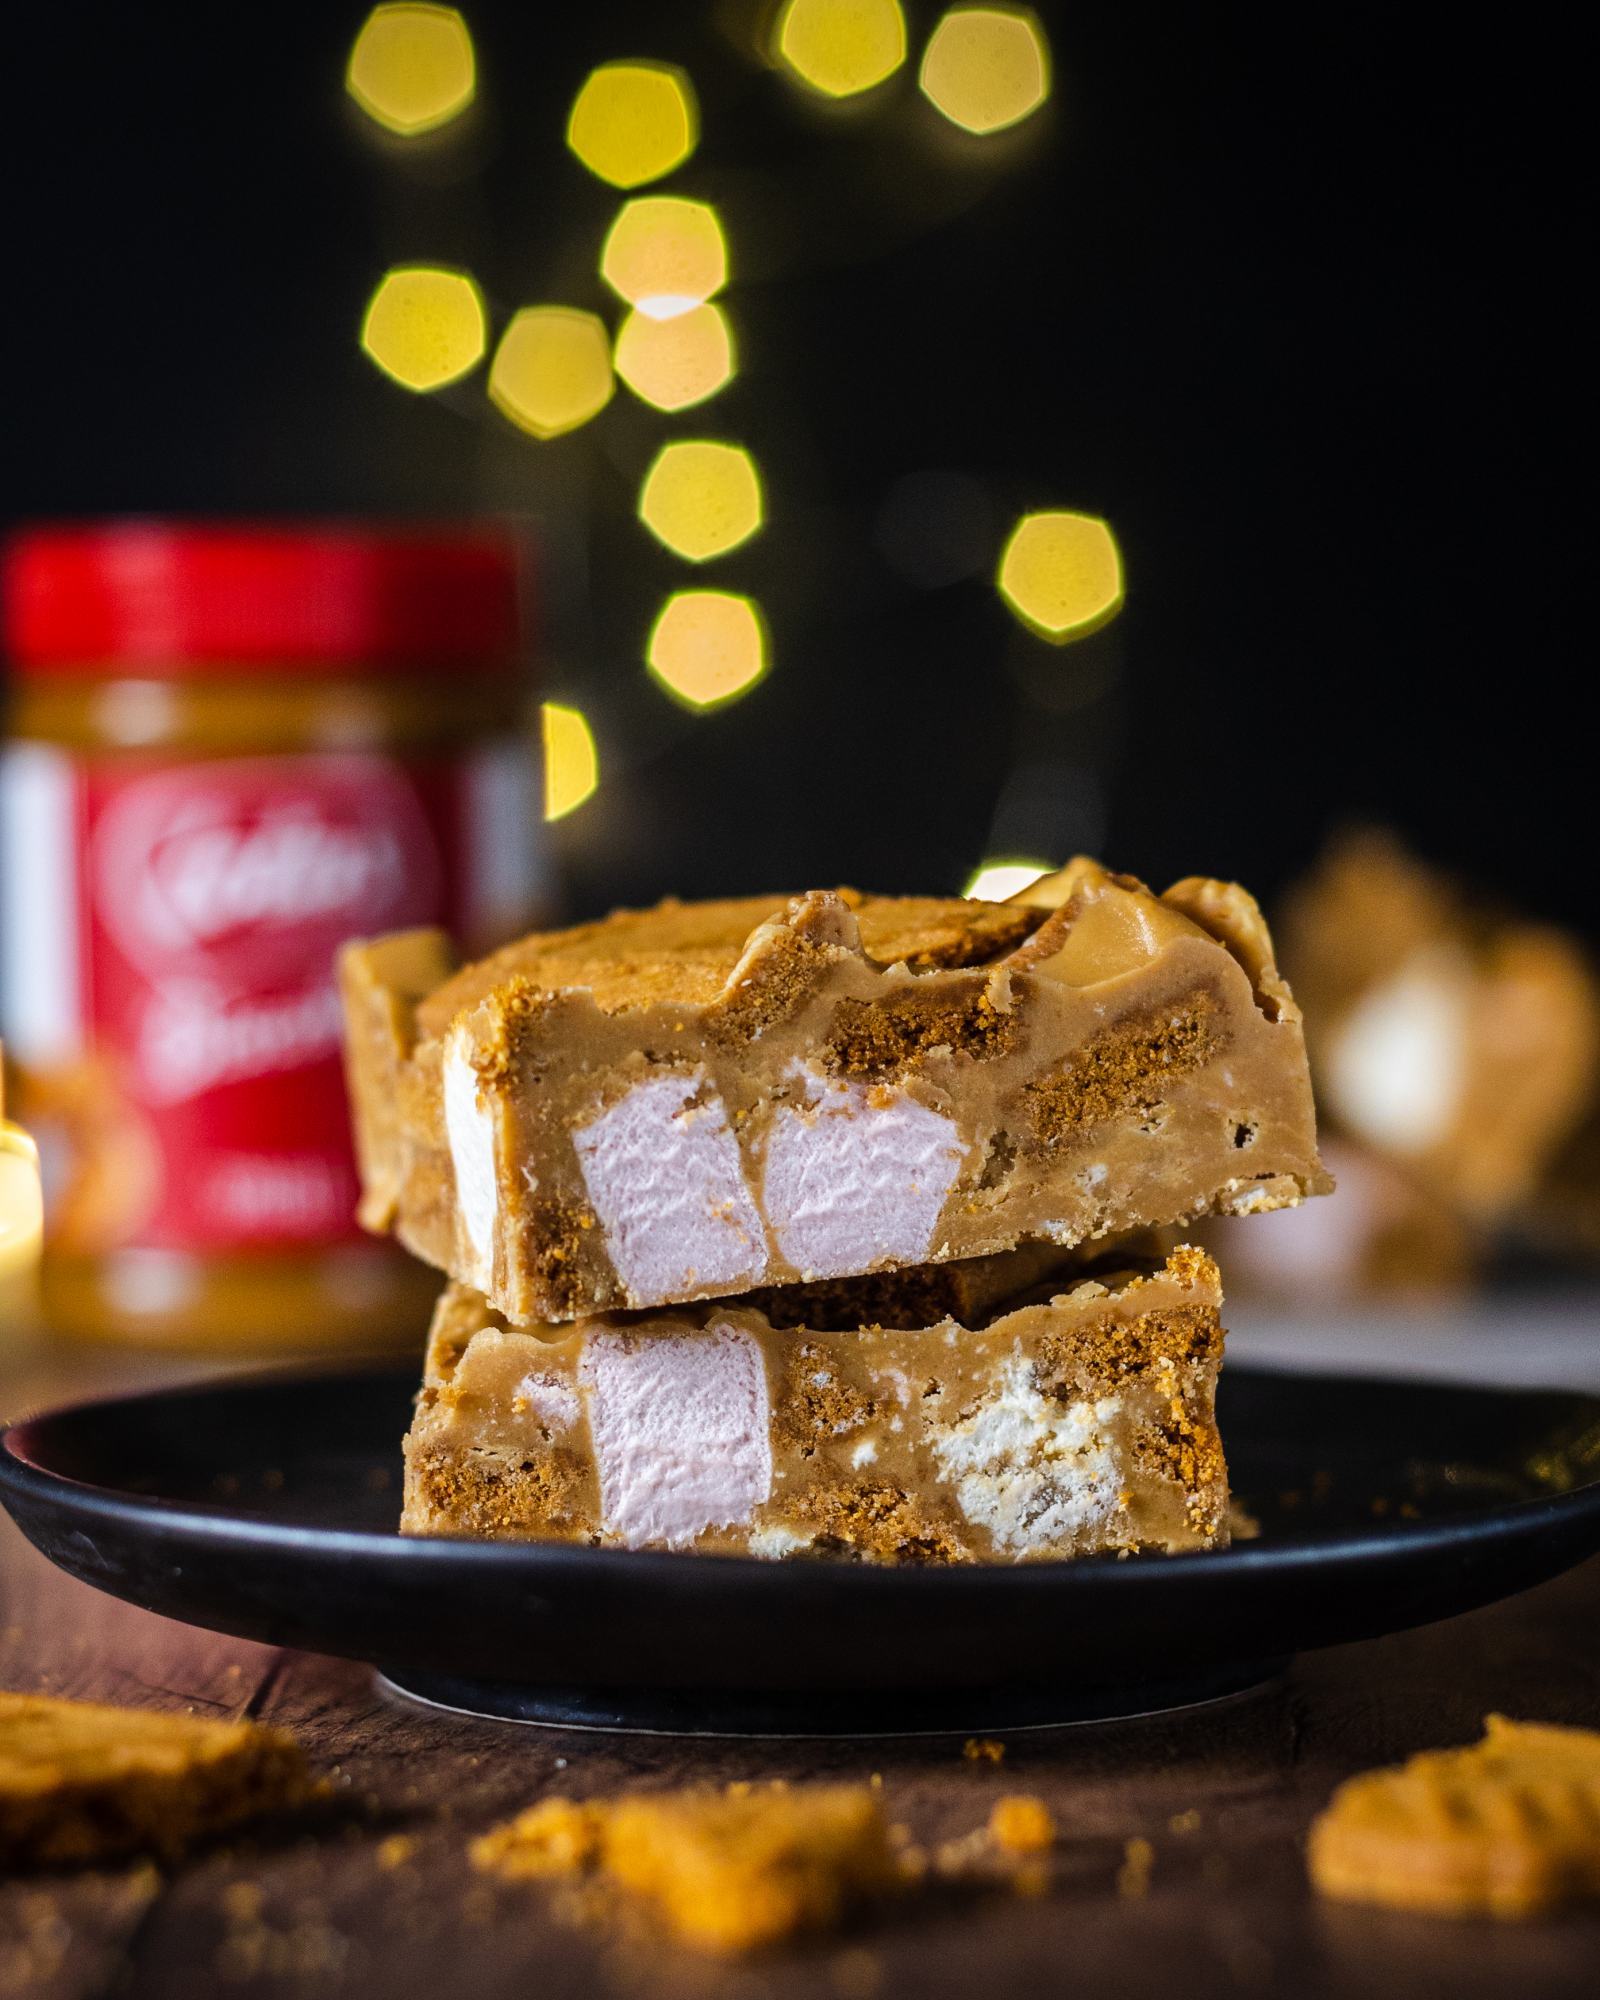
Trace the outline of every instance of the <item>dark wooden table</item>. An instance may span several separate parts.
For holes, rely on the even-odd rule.
[[[1310,1818],[1343,1775],[1420,1749],[1474,1738],[1486,1711],[1600,1726],[1600,1561],[1512,1602],[1434,1628],[1298,1659],[1283,1682],[1224,1704],[1138,1721],[1012,1736],[1000,1766],[963,1760],[959,1739],[846,1743],[701,1742],[564,1733],[450,1716],[386,1697],[363,1667],[210,1635],[115,1602],[59,1574],[0,1522],[0,1686],[182,1711],[261,1718],[292,1729],[339,1791],[327,1818],[303,1830],[235,1838],[167,1872],[145,1864],[0,1884],[0,1995],[164,2000],[290,1995],[540,2000],[653,1993],[749,2000],[820,1994],[846,2000],[926,2000],[948,1996],[1292,1994],[1296,1997],[1600,1996],[1600,1911],[1524,1926],[1437,1922],[1321,1905],[1307,1889],[1302,1844]],[[464,1862],[469,1836],[536,1797],[740,1778],[881,1775],[892,1814],[929,1843],[971,1831],[1006,1790],[1042,1794],[1063,1831],[1045,1895],[931,1896],[842,1937],[796,1947],[757,1963],[726,1968],[562,1913],[542,1887],[486,1884]],[[0,1354],[0,1414],[153,1371]],[[1149,1877],[1125,1864],[1131,1840],[1150,1843]]]

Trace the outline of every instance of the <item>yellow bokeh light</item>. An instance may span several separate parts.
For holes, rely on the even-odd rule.
[[[609,338],[603,322],[591,313],[559,305],[520,309],[505,330],[491,365],[488,386],[489,397],[507,418],[537,438],[549,439],[583,425],[604,408],[614,391]]]
[[[1109,621],[1122,606],[1124,590],[1120,554],[1109,526],[1099,518],[1062,510],[1026,515],[1016,526],[1001,557],[996,583],[1002,595],[1026,626],[1055,644],[1086,635]]]
[[[884,81],[904,63],[907,49],[906,24],[899,0],[788,0],[777,21],[772,42],[779,61],[796,77],[822,95],[835,99],[859,94]]]
[[[698,110],[692,86],[684,71],[664,63],[631,61],[606,64],[591,73],[574,102],[566,134],[569,148],[595,176],[623,189],[638,186],[670,173],[692,154],[698,138]]]
[[[0,1326],[21,1325],[32,1303],[31,1291],[41,1250],[43,1213],[38,1156],[33,1139],[17,1125],[0,1120]]]
[[[731,332],[724,314],[716,304],[706,303],[664,321],[634,310],[627,315],[618,334],[614,354],[615,371],[638,398],[659,409],[673,413],[702,402],[726,385],[735,372],[736,360]]]
[[[964,897],[994,902],[1007,901],[1052,872],[1051,864],[1030,860],[1002,860],[983,862],[962,891]]]
[[[920,86],[925,95],[952,122],[973,134],[989,134],[1016,124],[1038,108],[1050,94],[1049,51],[1042,26],[1032,11],[1023,8],[957,7],[944,14],[930,39],[921,64]]]
[[[373,293],[363,321],[360,344],[372,360],[392,378],[413,391],[426,393],[461,378],[477,364],[485,351],[487,336],[485,309],[476,284],[467,274],[435,267],[401,267],[387,273]]]
[[[649,637],[646,658],[653,675],[679,700],[696,709],[724,703],[748,691],[762,678],[767,666],[767,639],[758,608],[747,596],[711,591],[684,591],[670,597],[658,617]]]
[[[601,275],[621,297],[651,319],[666,320],[691,311],[721,289],[728,279],[727,244],[719,221],[710,205],[677,197],[649,195],[626,203],[606,238],[601,260]]]
[[[370,117],[391,132],[408,138],[437,128],[461,113],[472,101],[475,90],[475,61],[472,40],[461,15],[454,8],[422,4],[395,4],[376,7],[363,26],[352,49],[346,76],[347,89]]]
[[[668,548],[691,562],[703,562],[737,547],[757,531],[763,520],[763,499],[757,468],[749,453],[739,446],[695,440],[670,442],[658,454],[641,488],[638,510],[641,519]]]
[[[599,778],[598,757],[594,736],[586,717],[576,708],[548,702],[542,705],[541,716],[544,765],[544,817],[547,822],[559,819],[583,804],[597,789]]]

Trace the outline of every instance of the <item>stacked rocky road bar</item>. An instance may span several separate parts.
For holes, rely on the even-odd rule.
[[[1192,877],[1159,895],[1082,860],[1004,904],[814,891],[794,899],[665,905],[521,942],[459,971],[438,933],[413,932],[347,948],[343,962],[350,1080],[364,1184],[362,1218],[448,1273],[406,1455],[406,1531],[887,1560],[1001,1560],[1215,1546],[1226,1538],[1227,1477],[1213,1407],[1223,1343],[1217,1266],[1191,1247],[1140,1259],[1140,1236],[1211,1213],[1260,1213],[1324,1191],[1300,1021],[1254,901],[1239,887]]]

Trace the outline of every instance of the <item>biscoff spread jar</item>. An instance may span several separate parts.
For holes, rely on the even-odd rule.
[[[440,923],[474,953],[530,927],[540,914],[540,830],[521,644],[522,552],[502,531],[127,523],[25,532],[8,550],[4,588],[11,669],[9,738],[0,769],[0,1020],[16,1083],[16,1114],[39,1137],[46,1181],[45,1320],[68,1334],[173,1346],[244,1349],[391,1346],[419,1336],[438,1279],[359,1231],[333,959],[347,937]]]

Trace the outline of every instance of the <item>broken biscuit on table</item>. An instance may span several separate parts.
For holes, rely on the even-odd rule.
[[[1571,1901],[1600,1897],[1600,1731],[1518,1722],[1491,1714],[1482,1741],[1459,1749],[1421,1753],[1402,1766],[1363,1774],[1342,1785],[1312,1828],[1308,1855],[1312,1881],[1322,1894],[1339,1899],[1441,1915],[1527,1918]]]
[[[170,1859],[197,1840],[261,1814],[298,1807],[316,1792],[301,1748],[287,1733],[246,1720],[233,1722],[0,1692],[0,1866],[62,1867],[144,1852]]]
[[[1331,1187],[1319,1160],[1300,1019],[1253,901],[1235,886],[1192,879],[1160,895],[1085,861],[1039,889],[1040,903],[875,897],[848,890],[656,908],[524,940],[421,991],[442,962],[443,942],[427,933],[347,947],[342,960],[349,1068],[364,1189],[362,1217],[485,1298],[511,1325],[535,1325],[996,1254],[1031,1239],[1062,1248],[1210,1213],[1259,1213]]]
[[[769,1947],[796,1933],[832,1927],[859,1905],[901,1891],[909,1879],[896,1852],[877,1792],[862,1784],[788,1786],[778,1782],[583,1802],[549,1798],[478,1839],[470,1852],[476,1868],[510,1879],[600,1875],[638,1898],[668,1932],[690,1947],[718,1956],[736,1956]]]

